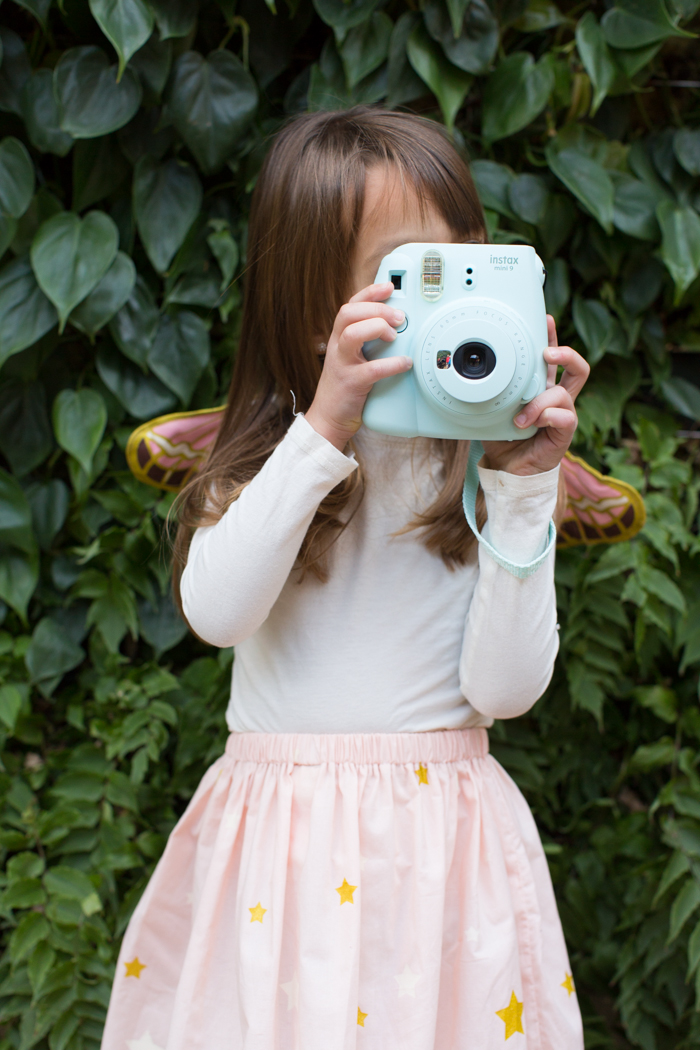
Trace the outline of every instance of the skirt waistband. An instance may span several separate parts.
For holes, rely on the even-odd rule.
[[[488,734],[485,728],[410,733],[326,734],[298,733],[269,733],[235,732],[229,735],[226,745],[226,755],[235,760],[265,763],[277,762],[304,765],[314,765],[324,763],[381,764],[402,764],[412,762],[453,762],[485,757],[488,753]]]

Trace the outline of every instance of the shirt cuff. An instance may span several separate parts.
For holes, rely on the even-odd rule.
[[[313,428],[306,420],[304,414],[299,413],[287,432],[286,439],[290,440],[303,452],[310,457],[327,472],[330,478],[334,480],[334,484],[338,484],[359,467],[353,453],[347,454],[342,452]]]
[[[478,468],[481,485],[485,496],[488,519],[483,531],[485,537],[502,556],[519,564],[525,564],[537,558],[544,550],[547,542],[549,522],[556,506],[559,480],[559,465],[552,470],[534,475],[522,476],[482,467]]]

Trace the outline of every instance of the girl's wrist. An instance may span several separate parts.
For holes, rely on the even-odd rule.
[[[344,452],[346,446],[356,431],[330,423],[316,407],[312,404],[305,414],[306,421],[311,425],[314,430],[336,447],[339,451]]]

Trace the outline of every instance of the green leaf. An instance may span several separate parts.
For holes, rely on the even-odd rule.
[[[123,252],[119,251],[109,269],[100,281],[84,300],[71,312],[69,319],[71,324],[94,339],[95,334],[108,323],[127,301],[135,285],[136,271],[133,261]]]
[[[44,28],[45,27],[49,10],[53,0],[16,0],[14,1],[34,15]]]
[[[451,65],[429,36],[424,26],[418,24],[412,31],[407,43],[407,52],[409,60],[414,70],[428,86],[438,100],[444,121],[448,129],[452,129],[458,112],[468,93],[472,83],[471,76]]]
[[[23,917],[12,934],[9,945],[9,950],[12,960],[16,963],[27,957],[37,944],[48,939],[51,929],[48,921],[43,915],[37,912],[32,912]]]
[[[22,117],[22,107],[21,103],[22,93],[25,83],[31,74],[31,69],[28,57],[23,42],[17,34],[8,28],[0,27],[0,37],[2,61],[0,65],[0,110],[10,112]]]
[[[470,0],[446,0],[454,39],[457,39],[461,34],[464,17],[466,12],[470,5]]]
[[[424,8],[425,24],[432,38],[440,44],[446,56],[453,65],[469,73],[476,74],[483,74],[487,72],[496,54],[499,38],[498,23],[486,0],[472,0],[467,6],[458,34],[454,33],[452,16],[438,0],[428,0]]]
[[[611,176],[614,184],[613,220],[614,226],[631,236],[644,240],[656,241],[659,236],[659,228],[656,216],[656,208],[658,197],[652,188],[646,183],[622,172],[613,172]]]
[[[557,323],[570,299],[570,285],[568,267],[565,260],[561,258],[555,258],[548,264],[546,280],[544,289],[546,309],[554,318]]]
[[[160,659],[163,653],[171,649],[185,638],[188,632],[187,626],[174,605],[168,594],[158,596],[155,602],[142,600],[138,605],[140,628],[140,633],[154,649],[156,659]]]
[[[53,435],[46,407],[46,395],[43,385],[37,381],[24,382],[10,378],[0,386],[0,448],[16,477],[22,477],[43,463],[54,447]]]
[[[664,0],[618,0],[616,6],[606,12],[600,22],[606,40],[611,46],[623,49],[636,49],[666,39],[671,36],[688,37],[693,35],[678,28],[669,16]]]
[[[611,233],[613,226],[613,212],[614,190],[612,181],[607,171],[596,161],[577,148],[566,148],[559,151],[549,146],[546,151],[547,161],[550,169],[600,224],[607,233]]]
[[[231,282],[239,262],[239,252],[238,247],[228,228],[228,224],[223,220],[211,219],[208,225],[213,228],[213,232],[207,236],[207,243],[219,266],[222,276],[220,287],[222,293]]]
[[[107,56],[100,48],[92,46],[80,46],[64,52],[54,70],[54,91],[58,105],[61,128],[77,139],[100,137],[114,131],[129,122],[139,108],[142,95],[141,85],[135,73],[127,67],[121,80],[117,83],[117,65],[110,66]]]
[[[700,421],[700,387],[679,376],[675,376],[662,381],[661,386],[662,393],[666,399],[678,412],[694,421]]]
[[[552,0],[529,0],[525,13],[513,23],[515,28],[524,33],[531,33],[542,32],[567,22],[567,18],[563,15]]]
[[[661,601],[683,614],[686,609],[686,603],[682,592],[675,582],[663,572],[648,565],[641,565],[637,571],[637,579],[645,591],[658,597]]]
[[[209,272],[204,274],[194,273],[187,273],[180,277],[166,297],[166,304],[198,305],[213,309],[221,300],[220,282],[212,267]]]
[[[674,152],[679,162],[688,173],[694,176],[700,175],[700,130],[687,128],[682,128],[675,132],[673,142]]]
[[[28,208],[34,192],[34,166],[24,145],[15,137],[7,137],[0,141],[0,210],[6,216],[13,218],[20,218]]]
[[[30,959],[28,967],[29,976],[35,995],[40,992],[46,978],[53,969],[57,957],[55,950],[45,943],[40,943],[34,950]]]
[[[98,374],[107,387],[120,403],[134,418],[142,420],[160,415],[174,408],[177,403],[177,397],[153,375],[146,375],[106,342],[102,342],[97,350],[96,361]]]
[[[198,176],[191,166],[173,158],[160,165],[153,157],[145,156],[137,164],[134,171],[133,199],[137,227],[145,249],[155,269],[162,273],[166,271],[175,254],[182,244],[201,207],[202,189]]]
[[[53,72],[45,68],[40,68],[33,72],[23,85],[20,104],[28,135],[33,146],[41,152],[65,156],[70,150],[73,144],[72,136],[60,128],[58,108],[53,89]]]
[[[392,109],[420,97],[426,93],[425,85],[411,67],[406,51],[407,41],[418,19],[417,15],[412,12],[405,12],[398,19],[392,32],[388,55],[386,108]]]
[[[583,341],[587,351],[587,359],[591,365],[595,364],[608,352],[619,353],[626,348],[626,341],[620,323],[600,300],[590,300],[575,296],[573,306],[573,320],[577,331]]]
[[[662,234],[661,257],[675,283],[675,304],[679,303],[684,293],[700,272],[700,218],[694,210],[688,206],[675,205],[666,199],[657,206],[656,213]]]
[[[35,542],[32,531],[31,522],[31,510],[25,494],[18,481],[4,470],[0,469],[0,543],[4,546],[8,545],[29,553],[35,550]]]
[[[11,356],[32,345],[57,323],[56,310],[39,287],[28,259],[19,258],[12,261],[0,270],[0,366]]]
[[[22,620],[26,622],[27,607],[38,582],[39,574],[38,559],[34,556],[27,556],[18,552],[12,552],[0,556],[0,599],[16,611]]]
[[[591,107],[591,115],[595,114],[602,102],[609,93],[617,75],[617,70],[603,32],[592,11],[587,11],[577,24],[575,37],[578,51],[585,69],[594,87],[594,95]]]
[[[29,253],[33,239],[42,223],[49,218],[64,210],[59,200],[43,186],[37,192],[24,215],[16,223],[16,230],[11,243],[11,248],[15,255],[24,255]]]
[[[515,218],[510,201],[510,188],[514,180],[514,173],[505,165],[487,160],[474,160],[471,166],[471,173],[473,178],[483,206],[498,212],[509,218]]]
[[[148,354],[154,339],[160,316],[151,292],[142,277],[137,276],[134,286],[124,305],[115,315],[109,325],[111,334],[122,353],[140,366],[145,367]]]
[[[0,720],[11,733],[15,727],[16,721],[21,709],[23,700],[21,691],[14,685],[6,684],[0,687]]]
[[[53,478],[45,482],[36,482],[27,489],[26,493],[30,506],[34,531],[41,549],[46,551],[50,548],[53,541],[65,522],[68,512],[70,501],[70,493],[66,484],[58,478]]]
[[[637,748],[631,758],[628,767],[628,772],[647,772],[672,764],[676,756],[676,749],[673,741],[669,736],[664,736],[650,745],[643,745]]]
[[[372,14],[363,24],[348,31],[340,48],[340,54],[344,69],[347,87],[351,91],[362,79],[381,65],[387,57],[393,25],[390,18],[383,12]]]
[[[515,52],[504,59],[486,81],[483,99],[482,122],[482,133],[486,141],[491,142],[514,134],[529,125],[543,110],[554,86],[554,71],[547,55],[536,64],[530,52]]]
[[[511,207],[517,216],[525,221],[537,225],[544,216],[548,201],[549,193],[545,182],[541,177],[533,174],[525,173],[512,180],[508,189],[508,196]]]
[[[90,472],[93,456],[101,441],[107,422],[107,411],[103,400],[98,392],[87,387],[77,391],[69,389],[61,390],[54,402],[52,417],[55,434],[58,444],[78,461],[88,475]]]
[[[118,81],[122,77],[126,64],[134,53],[144,45],[151,35],[154,25],[154,15],[142,0],[88,0],[92,14],[102,31],[112,44],[119,58]]]
[[[700,886],[694,878],[688,878],[683,884],[671,907],[668,939],[667,943],[672,942],[678,936],[686,922],[700,905]]]
[[[210,350],[208,331],[203,321],[193,312],[181,311],[173,316],[162,315],[153,344],[148,355],[148,365],[158,378],[170,389],[177,394],[184,405],[188,405],[198,381],[209,360]]]
[[[166,84],[171,69],[173,46],[172,41],[160,39],[155,32],[149,40],[131,59],[130,66],[138,75],[144,87],[146,104],[155,101],[159,101]],[[145,116],[149,112],[139,111]]]
[[[650,710],[659,718],[668,723],[674,723],[677,718],[677,699],[674,691],[659,685],[637,686],[633,691],[633,696],[642,706]]]
[[[95,891],[94,885],[85,873],[75,868],[61,865],[49,869],[44,876],[44,884],[46,889],[50,894],[76,900],[81,902],[92,895]]]
[[[81,663],[85,657],[85,651],[71,639],[69,633],[58,623],[47,616],[39,621],[33,633],[31,642],[25,656],[25,662],[32,682],[38,686],[43,695],[47,697],[52,694],[63,676]]]
[[[313,0],[314,7],[321,18],[326,24],[332,26],[336,31],[341,33],[361,24],[367,20],[378,5],[379,0]]]
[[[77,141],[73,154],[73,187],[72,210],[76,212],[82,211],[113,193],[125,179],[129,171],[129,166],[113,136],[105,136],[97,139],[86,139]]]
[[[197,0],[149,0],[149,4],[154,13],[161,40],[185,37],[189,35],[195,27],[197,19],[198,4]]]
[[[233,153],[236,145],[252,120],[257,106],[258,94],[255,82],[236,56],[225,50],[211,52],[206,59],[196,51],[185,52],[176,61],[171,79],[168,96],[168,108],[176,127],[203,171],[208,174],[216,172]]]
[[[33,270],[41,289],[57,308],[59,316],[59,331],[62,331],[71,312],[96,286],[110,267],[117,253],[118,233],[115,223],[104,213],[96,211],[88,214],[81,220],[75,213],[63,212],[44,222],[33,240],[30,256]]]

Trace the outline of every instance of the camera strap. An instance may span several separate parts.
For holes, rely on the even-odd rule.
[[[534,560],[526,564],[517,564],[502,556],[482,535],[477,527],[476,516],[476,498],[479,486],[478,463],[483,455],[483,447],[480,441],[472,440],[470,444],[470,450],[463,490],[463,508],[468,523],[479,543],[483,545],[493,560],[516,578],[526,578],[536,572],[550,554],[556,543],[556,528],[551,518],[549,523],[547,543],[544,551]]]

